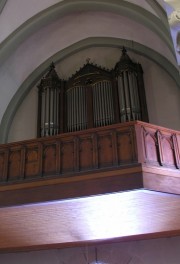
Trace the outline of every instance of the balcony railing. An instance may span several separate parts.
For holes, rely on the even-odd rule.
[[[95,171],[103,169],[109,169],[141,163],[147,166],[164,167],[176,170],[180,170],[180,133],[176,131],[137,121],[138,122],[131,122],[77,132],[64,134],[52,137],[48,137],[13,143],[5,144],[0,146],[0,179],[1,183],[7,183],[21,181],[26,181],[32,179],[38,179],[44,177],[64,177],[67,175],[72,175]]]

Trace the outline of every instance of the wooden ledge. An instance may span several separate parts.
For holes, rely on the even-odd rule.
[[[180,235],[180,196],[174,195],[164,194],[148,191],[139,190],[95,196],[84,198],[72,199],[12,207],[0,208],[0,251],[3,252],[7,251],[45,249],[58,247],[77,246],[92,243],[114,241],[124,241],[135,239],[142,239]]]
[[[180,194],[180,171],[178,170],[173,170],[166,168],[157,168],[151,167],[153,168],[143,166],[143,187],[149,190],[152,190],[160,192],[164,192],[174,194]]]
[[[50,201],[54,200],[78,197],[122,191],[126,190],[130,190],[143,188],[142,169],[141,164],[137,164],[132,166],[114,169],[99,170],[94,172],[90,172],[87,174],[82,174],[72,175],[68,177],[57,177],[46,179],[36,180],[27,182],[23,182],[11,184],[5,184],[0,186],[0,206],[5,206],[38,202]]]
[[[180,194],[180,171],[162,167],[149,166],[138,164],[133,165],[125,166],[123,167],[92,171],[88,173],[79,173],[63,177],[57,176],[28,181],[11,183],[12,184],[5,184],[0,186],[0,206],[6,206],[31,203],[57,200],[69,198],[82,197],[100,194],[105,194],[115,192],[131,190],[144,189],[175,194]]]

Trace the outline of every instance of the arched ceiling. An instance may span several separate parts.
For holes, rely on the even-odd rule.
[[[61,2],[66,2],[63,0],[47,0],[43,1],[43,4],[37,3],[37,5],[33,5],[36,3],[33,1],[29,1],[30,5],[28,6],[24,5],[23,1],[17,1],[19,11],[22,7],[22,15],[17,14],[17,18],[14,20],[11,18],[14,16],[16,17],[14,12],[8,13],[5,12],[5,16],[12,14],[12,16],[8,22],[12,24],[9,28],[6,24],[1,31],[1,53],[2,51],[3,42],[7,48],[6,41],[10,38],[10,42],[11,42],[13,35],[19,35],[20,29],[28,31],[24,26],[28,23],[28,29],[30,24],[28,21],[30,21],[32,17],[35,18],[34,15],[39,15],[42,8],[46,9],[48,7],[52,6]],[[179,54],[180,46],[179,40],[180,38],[180,0],[155,0],[157,1],[146,0],[143,5],[150,8],[152,13],[155,12],[154,14],[159,15],[162,19],[162,13],[157,6],[162,6],[165,2],[165,6],[169,20],[170,26],[176,52],[178,63],[180,66],[180,52]],[[7,6],[10,10],[13,6],[11,0],[0,0],[0,14],[3,13],[3,8]],[[134,3],[138,6],[140,2],[139,0],[135,2],[131,0],[130,2]],[[7,22],[7,17],[5,20],[1,18],[0,23]],[[30,6],[36,6],[30,10]],[[24,8],[27,7],[29,13],[26,12],[28,11]],[[13,21],[16,22],[13,27]],[[5,41],[3,41],[3,34],[4,38]],[[20,35],[18,39],[21,39]],[[37,10],[35,13],[35,8]],[[17,21],[19,21],[19,26]],[[27,20],[26,22],[25,15]],[[160,26],[158,25],[157,29]],[[4,32],[7,31],[7,34]],[[124,1],[127,2],[129,1]]]

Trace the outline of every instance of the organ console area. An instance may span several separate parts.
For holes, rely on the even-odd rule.
[[[58,75],[52,62],[49,71],[41,80],[38,86],[39,95],[38,102],[38,108],[37,133],[38,137],[57,135],[57,134],[77,131],[119,123],[138,120],[148,122],[148,117],[143,77],[143,71],[141,65],[132,61],[127,53],[126,49],[123,47],[121,57],[113,69],[109,70],[96,65],[90,62],[88,58],[85,65],[71,77],[67,80],[62,80]]]

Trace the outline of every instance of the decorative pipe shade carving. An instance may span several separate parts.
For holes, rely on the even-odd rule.
[[[120,60],[116,65],[114,69],[110,70],[105,69],[91,63],[88,59],[86,64],[70,78],[66,81],[61,80],[56,72],[53,63],[50,67],[50,69],[46,76],[43,78],[38,86],[39,92],[39,103],[38,126],[38,136],[45,136],[54,135],[65,132],[72,132],[94,127],[106,126],[116,123],[129,121],[140,120],[148,122],[148,118],[145,94],[143,78],[143,71],[140,64],[132,62],[125,48],[123,48]]]

